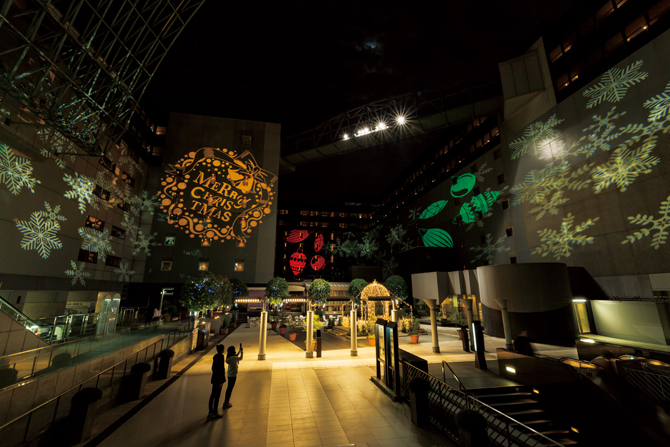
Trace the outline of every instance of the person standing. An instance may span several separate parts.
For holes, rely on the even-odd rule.
[[[232,392],[235,385],[238,372],[238,367],[239,363],[243,358],[243,349],[240,344],[240,352],[236,354],[234,346],[230,346],[227,351],[228,356],[227,357],[226,362],[228,365],[228,384],[225,396],[225,399],[223,407],[224,410],[233,406],[229,403]]]
[[[217,418],[222,416],[217,412],[223,385],[226,381],[225,366],[225,359],[223,353],[225,345],[219,344],[216,347],[217,353],[213,357],[211,382],[212,386],[212,390],[209,401],[209,410],[208,419]]]

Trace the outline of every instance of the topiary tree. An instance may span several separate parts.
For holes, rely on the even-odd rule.
[[[268,283],[265,290],[268,301],[270,304],[277,305],[282,302],[284,297],[288,297],[289,295],[288,282],[284,279],[280,277],[273,277]]]
[[[190,311],[195,312],[205,312],[216,307],[222,307],[232,304],[233,294],[233,288],[230,282],[225,276],[216,274],[209,272],[203,272],[200,277],[187,281],[182,289],[180,303]]]
[[[316,305],[323,305],[327,303],[327,299],[330,295],[331,289],[330,284],[324,279],[315,279],[310,285],[309,289],[309,293]]]
[[[387,278],[383,285],[389,290],[389,292],[401,299],[405,299],[408,297],[407,284],[405,280],[400,275],[394,275]]]
[[[368,285],[367,281],[361,278],[357,278],[352,280],[350,284],[349,283],[348,293],[350,296],[355,297],[359,295],[364,288]]]
[[[248,294],[248,289],[246,285],[241,279],[237,278],[231,278],[230,281],[233,288],[233,297],[247,296]]]

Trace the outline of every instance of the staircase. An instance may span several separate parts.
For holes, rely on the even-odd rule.
[[[571,429],[569,425],[563,422],[554,414],[545,408],[530,388],[525,386],[508,386],[504,387],[480,388],[468,390],[475,394],[476,398],[524,425],[565,446],[574,446],[578,445],[579,434]]]
[[[21,352],[37,348],[47,344],[35,333],[39,331],[39,326],[33,321],[1,297],[0,298],[0,356],[4,356]]]

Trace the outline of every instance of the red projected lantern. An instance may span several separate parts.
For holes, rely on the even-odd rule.
[[[299,248],[297,252],[293,253],[290,258],[290,266],[292,271],[295,276],[298,276],[303,270],[306,264],[306,256],[302,253],[302,249]]]
[[[314,271],[318,271],[322,270],[325,266],[326,262],[325,258],[319,255],[316,255],[311,259],[310,264],[311,266]]]
[[[314,248],[316,252],[320,251],[324,244],[324,239],[323,234],[319,234],[315,239],[314,244]]]

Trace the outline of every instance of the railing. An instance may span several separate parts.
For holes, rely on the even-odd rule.
[[[443,360],[442,363],[443,380],[446,384],[446,371],[445,366],[449,369],[451,373],[459,385],[459,389],[464,392],[467,392],[467,388],[465,386],[460,380],[456,374],[453,370],[445,360]]]
[[[459,441],[459,432],[455,417],[461,410],[468,409],[477,411],[486,419],[489,439],[492,446],[511,447],[563,447],[559,443],[526,426],[471,396],[459,391],[427,373],[403,361],[403,390],[408,390],[409,381],[416,377],[426,380],[430,384],[429,399],[429,406],[431,422],[455,440]]]
[[[616,363],[619,374],[621,376],[632,385],[656,403],[670,409],[670,368],[664,367],[642,366],[646,359],[628,361],[619,359]]]
[[[87,337],[95,334],[97,319],[100,315],[97,313],[78,314],[64,315],[38,319],[34,321],[39,328],[38,333],[41,339],[49,344],[56,342],[62,342],[67,340]]]
[[[38,331],[39,327],[35,322],[20,311],[4,299],[5,298],[0,297],[0,312],[4,313],[15,321],[33,332]]]
[[[11,447],[25,444],[34,440],[69,415],[71,398],[79,391],[84,388],[91,387],[99,388],[104,393],[116,387],[120,387],[123,378],[130,374],[130,370],[135,363],[145,362],[152,359],[163,350],[171,347],[191,334],[191,332],[173,332],[122,361],[60,394],[0,427],[0,438],[3,446]]]

